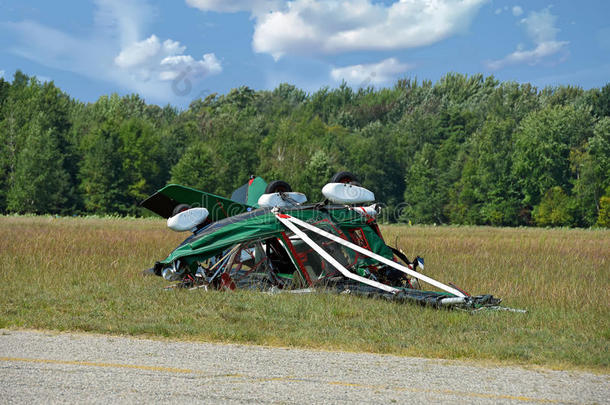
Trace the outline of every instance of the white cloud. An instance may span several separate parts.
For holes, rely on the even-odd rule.
[[[162,41],[154,34],[145,39],[143,35],[156,12],[143,0],[96,0],[95,24],[91,35],[83,38],[70,35],[59,30],[31,21],[2,24],[21,38],[11,51],[46,66],[74,72],[90,78],[101,79],[118,84],[128,90],[137,92],[156,101],[167,102],[183,94],[171,93],[175,86],[170,81],[188,77],[191,86],[208,76],[222,71],[221,64],[213,54],[206,54],[200,61],[185,53],[186,48],[176,41],[169,39]]]
[[[517,17],[523,14],[523,10],[521,6],[520,6],[517,5],[512,8],[512,14],[516,17]]]
[[[287,2],[267,1],[253,1],[187,0],[188,4],[206,11],[250,11],[255,21],[255,27],[252,46],[255,52],[271,54],[276,60],[287,54],[334,54],[344,52],[364,50],[396,50],[428,45],[439,41],[466,30],[479,9],[488,0],[400,0],[388,6],[372,0],[327,1],[319,0],[295,0]]]
[[[5,72],[4,70],[0,70],[0,78],[3,78],[4,80],[5,76]]]
[[[348,84],[363,87],[370,85],[386,83],[393,81],[399,75],[415,67],[409,64],[401,63],[396,58],[389,58],[380,62],[371,64],[361,64],[331,69],[331,77],[336,81],[340,81],[345,80]]]
[[[554,40],[560,30],[555,25],[557,18],[557,16],[551,14],[549,8],[545,8],[539,12],[532,12],[525,18],[521,20],[521,23],[525,25],[525,28],[528,35],[535,43],[542,43],[542,42]]]
[[[279,0],[202,0],[186,0],[187,5],[205,11],[228,12],[238,12],[242,11],[255,12],[264,12],[272,10],[275,8],[280,6],[282,2]]]
[[[185,49],[177,42],[170,40],[166,40],[162,44],[155,35],[151,35],[148,39],[138,42],[134,42],[125,47],[114,60],[115,64],[122,68],[133,68],[145,64],[149,64],[151,60],[158,59],[152,62],[158,64],[165,57],[179,53],[183,53]]]
[[[139,80],[146,81],[150,80],[171,81],[183,76],[188,76],[190,80],[200,78],[207,75],[220,73],[222,69],[220,62],[213,53],[204,55],[202,60],[196,60],[190,55],[184,55],[185,47],[178,42],[170,40],[160,41],[155,35],[151,35],[148,39],[130,44],[117,55],[114,60],[115,65]]]
[[[563,49],[568,42],[552,41],[549,41],[538,44],[533,50],[517,50],[500,60],[487,62],[488,67],[493,70],[497,70],[507,65],[526,63],[531,65],[535,65],[541,62],[545,58],[555,54]]]
[[[508,6],[504,6],[503,8],[497,8],[494,13],[496,14],[494,15],[498,15],[508,10]]]
[[[530,12],[528,16],[519,21],[524,27],[527,34],[535,46],[533,49],[525,50],[520,43],[514,52],[501,59],[487,62],[487,67],[493,70],[497,70],[509,65],[526,63],[531,65],[535,65],[540,63],[552,56],[562,52],[567,52],[568,41],[557,41],[557,35],[560,30],[554,26],[558,17],[551,14],[548,7],[538,12]]]
[[[181,55],[166,57],[161,62],[161,66],[162,70],[160,76],[160,80],[175,80],[181,75],[187,75],[192,78],[196,78],[197,76],[220,73],[222,70],[221,64],[214,54],[205,54],[202,60],[198,61],[194,60],[190,55]]]

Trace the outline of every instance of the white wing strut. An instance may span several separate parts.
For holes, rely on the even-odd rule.
[[[375,253],[318,228],[311,225],[297,218],[284,214],[278,214],[284,216],[283,218],[277,217],[299,236],[293,228],[295,224],[354,250],[366,256],[374,259],[407,274],[452,294],[458,297],[466,297],[466,295],[456,289],[446,285],[422,274],[399,264]],[[292,228],[287,224],[291,221]],[[386,287],[384,284],[380,284]],[[368,279],[363,279],[369,281]]]
[[[399,290],[381,283],[360,276],[350,272],[322,248],[318,245],[294,224],[289,221],[295,218],[282,214],[276,214],[277,219],[303,240],[308,245],[346,277],[383,290],[392,293],[397,293]]]

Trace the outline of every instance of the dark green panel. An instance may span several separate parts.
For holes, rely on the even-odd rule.
[[[141,205],[166,218],[170,216],[175,206],[179,204],[188,204],[194,207],[203,207],[209,210],[209,217],[212,221],[216,221],[248,211],[249,206],[216,195],[180,185],[170,184],[163,188],[143,202]],[[161,197],[160,195],[167,197],[165,198]]]

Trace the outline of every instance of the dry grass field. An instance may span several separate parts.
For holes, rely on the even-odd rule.
[[[463,359],[564,368],[579,368],[608,372],[610,364],[610,231],[598,230],[468,227],[426,227],[384,226],[383,231],[387,242],[402,248],[408,256],[420,255],[426,259],[426,273],[444,282],[452,282],[474,294],[491,293],[504,299],[504,305],[528,310],[527,314],[504,312],[480,312],[474,315],[456,311],[442,311],[373,299],[327,294],[296,295],[288,294],[270,295],[251,292],[228,293],[161,289],[168,284],[158,277],[142,277],[140,271],[164,256],[186,236],[169,231],[162,220],[31,217],[0,217],[0,327],[82,331],[117,334],[167,337],[184,339],[389,353],[414,356]]]

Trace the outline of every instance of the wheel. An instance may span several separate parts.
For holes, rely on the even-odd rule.
[[[175,206],[172,213],[172,216],[176,215],[181,212],[185,211],[191,208],[191,206],[187,204],[179,204]]]
[[[266,188],[264,193],[269,194],[279,192],[292,192],[292,188],[289,184],[285,182],[280,180],[276,180],[269,183]]]
[[[351,172],[343,171],[344,172],[339,172],[334,175],[331,179],[330,183],[349,183],[358,186],[360,186],[360,184],[357,177],[353,174]]]

